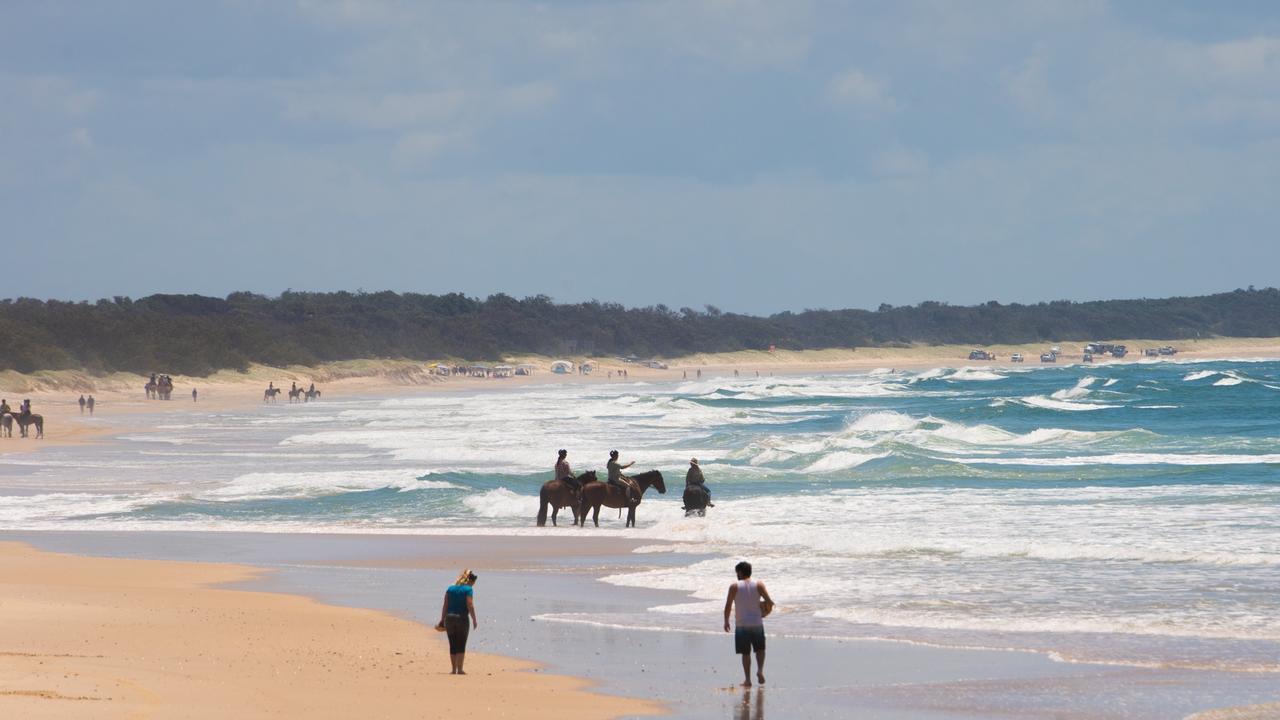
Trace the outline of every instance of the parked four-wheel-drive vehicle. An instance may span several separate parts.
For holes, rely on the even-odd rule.
[[[668,369],[668,364],[656,360],[652,360],[645,363],[646,366],[653,369]]]
[[[986,351],[976,349],[971,351],[968,357],[969,360],[990,360],[994,359],[994,356]]]
[[[1043,363],[1056,363],[1057,358],[1057,354],[1052,352],[1047,352],[1040,355],[1040,361]]]
[[[1010,360],[1015,363],[1020,363],[1024,362],[1024,358],[1022,354],[1018,353],[1011,354]]]
[[[1093,363],[1093,354],[1089,352],[1085,352],[1082,356],[1082,361],[1085,363]]]
[[[1158,349],[1154,348],[1148,348],[1143,351],[1144,356],[1151,357],[1155,357],[1160,354]]]
[[[1177,351],[1174,347],[1170,346],[1165,346],[1158,349],[1159,355],[1173,355],[1177,353]]]

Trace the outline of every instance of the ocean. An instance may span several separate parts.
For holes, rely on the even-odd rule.
[[[460,535],[632,537],[645,543],[630,561],[601,569],[596,584],[678,592],[681,601],[610,612],[539,614],[540,621],[685,633],[716,632],[733,562],[750,559],[780,605],[770,632],[817,638],[868,638],[947,647],[1033,650],[1063,662],[1280,674],[1280,361],[1158,362],[1088,366],[964,367],[923,372],[716,377],[665,383],[550,384],[473,392],[435,391],[398,398],[340,399],[183,414],[181,420],[138,432],[138,416],[98,419],[119,426],[115,441],[6,457],[0,467],[0,530],[222,531]],[[668,493],[646,495],[635,529],[624,529],[615,511],[602,511],[601,527],[573,528],[565,510],[559,527],[535,528],[538,491],[563,447],[576,470],[602,469],[609,450],[665,475]],[[685,518],[679,504],[689,458],[698,457],[717,505],[705,518]],[[692,564],[659,561],[693,552]]]

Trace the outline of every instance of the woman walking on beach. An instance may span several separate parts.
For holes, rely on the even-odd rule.
[[[468,569],[464,569],[454,584],[448,587],[445,593],[440,622],[436,629],[444,629],[448,636],[452,669],[451,674],[465,674],[463,667],[466,645],[470,629],[478,626],[473,600],[473,587],[478,577]],[[469,615],[471,623],[469,627],[467,620]]]

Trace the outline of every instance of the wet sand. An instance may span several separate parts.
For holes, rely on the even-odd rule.
[[[648,607],[686,601],[681,593],[610,586],[597,579],[617,568],[664,564],[685,565],[705,557],[695,553],[631,554],[637,543],[616,537],[584,544],[580,538],[557,537],[512,538],[480,535],[433,537],[140,532],[26,533],[12,536],[52,550],[137,558],[168,558],[187,562],[213,558],[251,564],[271,572],[238,579],[232,588],[310,596],[330,605],[380,610],[428,625],[438,613],[438,596],[463,561],[480,574],[475,596],[482,627],[472,637],[474,651],[536,660],[552,671],[591,680],[604,692],[663,702],[675,717],[754,719],[791,717],[950,720],[977,718],[1177,718],[1229,705],[1256,705],[1274,699],[1278,691],[1272,675],[1062,663],[1037,653],[998,650],[943,648],[884,641],[824,638],[822,628],[787,620],[784,598],[776,622],[771,619],[766,686],[744,691],[736,686],[742,675],[728,636],[715,626],[700,632],[661,631],[645,622]],[[627,705],[609,706],[623,717],[639,717]],[[552,702],[557,717],[565,707]]]

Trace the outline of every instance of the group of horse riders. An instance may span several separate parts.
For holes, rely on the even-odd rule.
[[[28,426],[34,423],[37,427],[37,437],[43,437],[43,416],[33,414],[31,408],[31,399],[25,399],[20,404],[19,411],[15,413],[5,399],[0,399],[0,419],[8,415],[15,419],[19,426],[21,437],[28,437]],[[6,434],[11,434],[6,422]]]
[[[635,506],[640,502],[640,492],[635,482],[629,477],[623,474],[623,470],[633,465],[634,461],[623,464],[619,462],[619,452],[611,449],[607,465],[607,484],[618,488],[624,493],[628,505]],[[567,458],[567,450],[560,448],[553,472],[553,480],[561,480],[576,497],[581,497],[582,483],[573,472]],[[696,458],[691,458],[690,467],[686,474],[686,490],[691,487],[696,487],[706,494],[707,506],[713,506],[710,502],[710,492],[705,483],[705,479]]]

